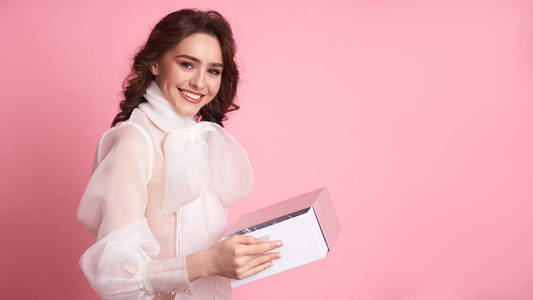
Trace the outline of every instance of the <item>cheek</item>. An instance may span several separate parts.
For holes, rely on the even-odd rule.
[[[220,77],[218,78],[213,78],[213,80],[211,80],[209,86],[209,90],[211,94],[216,95],[218,92],[220,88],[221,84],[221,79]]]
[[[168,80],[174,82],[179,83],[185,80],[186,80],[189,75],[184,71],[177,66],[173,65],[171,66],[165,70],[165,74]]]

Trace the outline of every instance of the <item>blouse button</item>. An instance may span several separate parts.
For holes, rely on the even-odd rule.
[[[188,295],[193,296],[192,291],[188,288],[183,288],[183,292]]]

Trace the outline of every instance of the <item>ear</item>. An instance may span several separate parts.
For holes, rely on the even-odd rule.
[[[159,67],[158,63],[157,63],[150,65],[150,70],[151,72],[154,76],[159,75]]]

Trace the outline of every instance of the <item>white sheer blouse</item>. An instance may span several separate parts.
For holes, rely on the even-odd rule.
[[[99,296],[105,299],[231,299],[231,288],[228,278],[213,276],[190,282],[186,271],[185,256],[212,245],[222,237],[226,228],[227,207],[231,205],[250,192],[253,185],[253,174],[247,154],[233,137],[218,124],[180,116],[163,96],[154,80],[145,93],[146,102],[141,103],[133,112],[128,120],[104,132],[99,140],[91,177],[79,205],[77,217],[96,237],[96,242],[84,252],[79,261],[80,266],[89,283]]]

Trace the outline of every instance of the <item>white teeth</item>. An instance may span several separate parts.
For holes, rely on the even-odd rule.
[[[196,100],[200,98],[202,96],[200,95],[191,93],[184,90],[181,90],[182,93],[187,96],[191,98]]]

